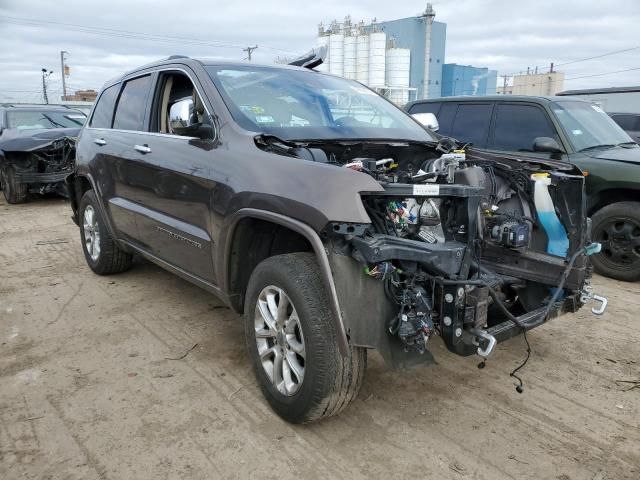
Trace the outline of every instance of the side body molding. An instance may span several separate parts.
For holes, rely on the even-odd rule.
[[[229,265],[230,250],[235,229],[239,220],[249,217],[272,222],[288,228],[304,236],[311,244],[316,256],[324,283],[330,298],[330,305],[336,324],[337,340],[340,351],[343,356],[348,356],[349,350],[348,342],[341,311],[328,257],[325,247],[317,233],[309,226],[295,219],[274,212],[251,208],[242,208],[229,217],[225,243],[223,287],[223,291],[228,291]]]

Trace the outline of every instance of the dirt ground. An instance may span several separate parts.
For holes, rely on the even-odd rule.
[[[518,394],[508,373],[525,355],[522,337],[500,344],[484,370],[477,369],[478,358],[461,358],[447,352],[438,338],[431,341],[439,365],[405,373],[387,371],[377,355],[371,354],[365,383],[359,398],[340,416],[311,426],[292,426],[279,419],[267,406],[254,381],[245,349],[241,320],[210,294],[142,260],[128,273],[110,277],[95,276],[86,266],[68,204],[63,199],[41,199],[16,207],[0,202],[0,479],[68,479],[305,478],[559,479],[640,479],[640,388],[628,389],[635,384],[616,382],[640,380],[640,284],[626,284],[598,277],[594,282],[597,291],[609,297],[609,309],[603,317],[593,317],[588,309],[556,320],[529,333],[534,355],[523,371],[526,392]]]

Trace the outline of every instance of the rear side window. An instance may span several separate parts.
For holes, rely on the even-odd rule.
[[[120,85],[118,84],[105,89],[99,97],[90,122],[90,126],[96,128],[111,128],[111,124],[113,117],[113,113],[116,99]]]
[[[437,116],[439,110],[442,103],[436,102],[431,102],[429,103],[419,103],[415,104],[410,108],[409,112],[410,114],[423,113],[432,113]]]
[[[559,141],[555,130],[550,123],[545,112],[541,109],[535,106],[531,105],[498,104],[495,123],[493,148],[501,150],[528,152],[532,152],[535,138],[540,137],[549,137]]]
[[[436,115],[439,123],[439,127],[438,134],[442,135],[447,136],[451,135],[451,129],[453,120],[455,116],[457,110],[458,104],[454,103],[444,103],[438,114]]]
[[[640,130],[640,115],[634,115],[628,114],[630,115],[616,115],[612,116],[613,120],[623,129],[627,131],[633,131]]]
[[[151,76],[148,75],[130,80],[125,83],[117,105],[113,126],[114,129],[130,130],[139,131],[143,130],[144,119],[150,87]]]
[[[474,147],[482,148],[486,147],[493,106],[492,104],[460,104],[459,106],[449,135],[461,141],[472,143]]]

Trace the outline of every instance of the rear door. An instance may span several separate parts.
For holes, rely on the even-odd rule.
[[[444,135],[450,136],[464,143],[471,143],[473,147],[482,149],[487,147],[489,134],[491,125],[492,112],[494,106],[492,102],[460,102],[452,119],[451,127],[445,126],[449,131],[448,133],[440,132]],[[451,108],[447,114],[453,114],[453,108]]]
[[[135,219],[135,213],[130,209],[119,207],[119,199],[131,200],[131,193],[123,183],[122,173],[123,169],[123,151],[121,139],[121,133],[114,131],[112,127],[116,103],[120,94],[122,84],[118,83],[104,89],[97,101],[87,127],[82,131],[77,153],[78,159],[84,156],[82,163],[88,163],[90,172],[96,184],[97,193],[100,197],[113,226],[117,230],[118,236],[132,240],[137,237],[137,229]]]
[[[105,162],[103,176],[111,181],[109,196],[105,199],[112,217],[119,229],[121,224],[125,224],[128,230],[125,232],[129,240],[136,244],[140,242],[139,230],[137,226],[137,220],[140,215],[140,210],[137,200],[137,192],[144,173],[139,164],[144,161],[143,146],[145,142],[144,132],[147,127],[147,116],[149,99],[153,77],[150,73],[129,78],[123,81],[121,90],[117,100],[112,127],[108,134],[107,143],[103,148],[110,154],[109,161]]]

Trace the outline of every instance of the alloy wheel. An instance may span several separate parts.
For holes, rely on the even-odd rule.
[[[87,205],[84,212],[83,221],[84,241],[86,250],[90,257],[94,262],[97,261],[100,255],[100,233],[97,215],[94,209],[91,205]]]
[[[294,305],[284,290],[273,285],[269,285],[263,289],[258,297],[256,304],[254,322],[256,343],[260,360],[263,368],[268,377],[276,389],[285,396],[292,396],[299,390],[304,379],[306,354],[303,334],[299,318]]]

